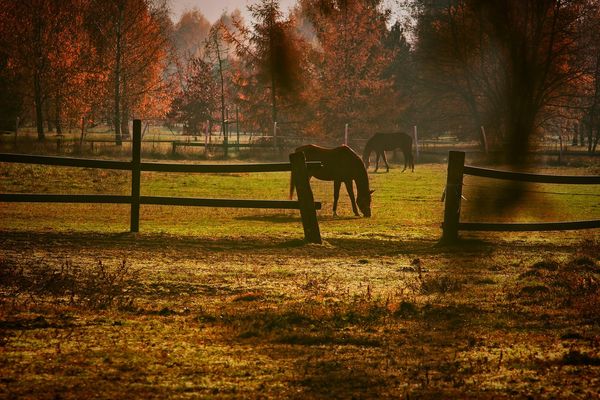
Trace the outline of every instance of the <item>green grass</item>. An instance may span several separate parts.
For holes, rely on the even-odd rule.
[[[470,233],[459,247],[434,247],[440,236],[445,165],[419,164],[415,173],[401,173],[399,168],[370,176],[374,194],[372,218],[354,218],[343,188],[338,218],[331,217],[332,183],[311,181],[316,199],[324,202],[319,219],[324,245],[303,245],[301,221],[296,211],[142,206],[140,234],[129,234],[129,207],[108,205],[0,204],[0,398],[382,398],[584,398],[593,396],[600,383],[600,355],[597,344],[600,333],[600,244],[598,230],[511,234]],[[143,173],[142,195],[287,199],[289,174],[198,175]],[[536,192],[566,192],[570,194],[536,193],[515,212],[476,216],[477,194],[491,197],[491,188],[475,193],[468,184],[490,185],[470,179],[465,181],[464,220],[563,220],[599,218],[597,191],[590,187],[540,185],[529,189]],[[0,168],[0,192],[79,193],[129,193],[128,173],[2,164]],[[588,174],[588,169],[549,168],[545,173]]]

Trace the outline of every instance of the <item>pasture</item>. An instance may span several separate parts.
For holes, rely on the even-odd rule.
[[[332,183],[312,180],[315,199],[324,203],[318,217],[324,245],[304,245],[298,211],[141,206],[140,234],[129,234],[129,206],[81,204],[0,204],[0,398],[412,398],[585,398],[595,396],[600,386],[600,236],[598,230],[561,232],[464,234],[461,246],[437,247],[443,211],[441,199],[446,177],[445,164],[418,164],[414,173],[402,173],[398,164],[387,173],[370,174],[373,197],[373,218],[354,218],[343,187],[336,219],[332,217]],[[286,199],[289,188],[289,174],[178,174],[142,173],[142,195]],[[0,191],[10,193],[78,193],[129,194],[130,180],[128,172],[9,164],[0,164]],[[541,185],[530,185],[527,200],[516,212],[484,216],[490,221],[551,221],[599,218],[600,204],[597,187]],[[463,215],[481,220],[478,206],[495,183],[473,179],[465,182]],[[538,172],[575,175],[600,174],[597,167],[546,167]]]

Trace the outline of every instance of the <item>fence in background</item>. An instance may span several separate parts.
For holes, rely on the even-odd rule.
[[[447,181],[445,191],[445,200],[442,242],[453,242],[457,240],[459,231],[541,231],[600,228],[600,220],[575,221],[571,222],[525,223],[482,223],[474,222],[468,223],[460,222],[460,214],[462,194],[463,176],[468,175],[489,178],[525,182],[560,184],[600,184],[600,176],[559,176],[501,171],[464,165],[465,153],[457,151],[449,151]]]
[[[0,202],[44,202],[131,204],[130,223],[130,232],[139,232],[139,221],[140,205],[166,205],[245,208],[280,209],[300,209],[306,242],[320,243],[321,239],[316,210],[321,208],[321,202],[315,202],[308,178],[308,169],[320,168],[320,162],[306,162],[302,153],[290,153],[290,163],[203,165],[164,163],[141,163],[141,120],[133,120],[132,161],[122,161],[100,160],[0,153],[0,162],[38,164],[60,166],[124,170],[132,171],[131,196],[107,195],[26,194],[0,194]],[[145,196],[140,195],[141,171],[200,173],[237,173],[290,171],[297,188],[298,200],[260,200],[192,198]]]

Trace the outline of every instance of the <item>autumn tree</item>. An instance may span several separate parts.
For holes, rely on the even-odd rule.
[[[577,59],[578,20],[590,2],[582,0],[565,1],[561,0],[505,0],[490,2],[479,0],[439,0],[434,2],[422,1],[417,26],[417,52],[422,87],[432,89],[430,98],[442,99],[461,115],[469,115],[471,129],[476,132],[487,120],[506,144],[505,153],[511,163],[520,164],[524,162],[531,137],[546,119],[544,114],[573,99],[572,86],[582,75],[581,65]]]
[[[210,22],[206,18],[199,10],[193,9],[183,13],[179,20],[175,25],[173,31],[173,40],[174,48],[177,53],[178,57],[184,61],[190,58],[202,57],[206,39],[208,36],[211,26]]]
[[[2,45],[7,61],[7,69],[11,70],[12,77],[21,81],[24,85],[16,85],[25,90],[21,94],[25,102],[29,99],[33,100],[38,140],[42,141],[45,137],[44,126],[44,116],[51,93],[55,91],[55,98],[62,85],[65,74],[72,74],[72,70],[65,68],[57,69],[58,65],[64,61],[75,64],[78,56],[70,51],[70,46],[75,45],[75,40],[69,39],[76,29],[77,16],[81,8],[81,3],[74,1],[44,0],[35,0],[23,2],[4,0],[0,2],[1,15]]]
[[[296,34],[294,27],[293,19],[284,19],[279,6],[279,2],[274,0],[263,0],[249,7],[253,18],[252,29],[247,27],[237,19],[233,19],[234,33],[230,28],[227,32],[226,39],[235,46],[242,67],[235,78],[240,85],[241,97],[254,100],[257,113],[257,118],[263,130],[268,129],[267,116],[265,105],[269,105],[268,121],[272,124],[280,119],[280,114],[283,103],[293,102],[301,91],[305,64],[302,58],[303,52],[302,40]]]
[[[327,133],[340,132],[336,136],[341,137],[345,123],[352,123],[358,132],[375,126],[388,127],[392,124],[391,116],[400,114],[389,101],[392,90],[392,80],[389,74],[385,77],[385,71],[390,62],[391,51],[385,47],[385,40],[388,34],[386,23],[389,15],[381,10],[381,1],[359,0],[340,1],[336,0],[302,0],[303,13],[308,16],[313,24],[318,41],[319,58],[316,67],[321,90],[316,101],[317,117]]]
[[[145,0],[113,0],[109,1],[93,0],[94,12],[88,16],[94,42],[110,73],[110,84],[112,96],[112,111],[116,145],[122,144],[122,134],[128,134],[128,122],[133,111],[143,115],[162,114],[166,112],[170,100],[165,85],[163,71],[167,64],[168,34],[165,29],[168,25],[166,21],[168,14],[164,4]]]
[[[213,77],[213,69],[211,65],[200,58],[196,57],[191,59],[187,64],[187,69],[183,75],[185,80],[182,83],[180,94],[174,99],[169,116],[184,123],[188,131],[197,135],[199,126],[205,121],[211,119],[218,102],[218,89],[215,81]]]
[[[587,149],[589,153],[594,153],[600,141],[600,32],[600,9],[596,8],[587,11],[580,19],[580,29],[582,33],[579,38],[582,50],[580,54],[582,61],[585,66],[585,73],[582,80],[584,83],[581,97],[578,102],[581,106],[581,113],[577,127],[580,132],[573,132],[580,135],[581,145],[587,140]]]

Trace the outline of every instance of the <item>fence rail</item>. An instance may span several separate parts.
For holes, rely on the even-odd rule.
[[[572,221],[567,222],[529,223],[498,223],[460,222],[460,214],[462,194],[463,176],[468,175],[488,178],[526,182],[560,184],[600,184],[600,176],[559,176],[495,170],[464,165],[465,153],[457,151],[449,151],[448,168],[445,195],[444,220],[442,225],[443,231],[441,242],[451,243],[457,241],[459,230],[468,231],[541,231],[587,229],[600,228],[600,220]]]
[[[123,204],[131,204],[130,225],[130,232],[139,232],[139,205],[163,205],[276,209],[300,209],[306,242],[321,243],[321,237],[315,210],[321,209],[321,203],[314,200],[308,177],[308,170],[320,168],[320,162],[306,162],[303,153],[291,153],[289,163],[200,165],[167,163],[153,163],[141,162],[141,120],[134,120],[133,128],[132,161],[94,160],[88,159],[0,153],[0,162],[36,164],[59,166],[107,169],[127,170],[132,172],[131,189],[131,196],[115,195],[88,195],[46,194],[0,193],[0,202],[41,202]],[[197,173],[240,173],[263,172],[283,172],[290,171],[296,184],[298,197],[298,201],[286,200],[217,199],[145,196],[140,195],[142,171]]]
[[[463,170],[463,174],[468,175],[491,178],[495,179],[508,180],[537,183],[570,184],[600,184],[600,176],[563,176],[525,173],[508,171],[502,171],[490,169],[468,166],[464,166]]]

